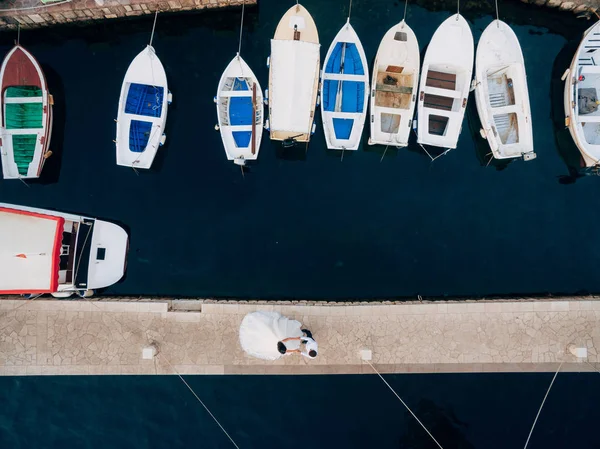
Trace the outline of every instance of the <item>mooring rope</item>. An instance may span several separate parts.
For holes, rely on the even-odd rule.
[[[561,362],[547,390],[539,409],[532,426],[525,444],[524,449],[526,449],[530,440],[533,431],[538,419],[545,402],[548,395],[559,372],[564,362]]]
[[[156,22],[157,22],[158,8],[155,13],[155,16],[152,29],[149,45],[152,46],[153,38],[155,30]]]
[[[498,22],[497,23],[497,24],[498,29],[500,25],[499,24],[499,15],[498,2],[499,1],[495,0],[496,16]]]
[[[407,10],[408,0],[405,0],[404,14],[403,19],[402,21],[405,22],[406,20]]]
[[[242,40],[243,28],[244,18],[245,4],[245,0],[244,0],[242,4],[241,22],[240,25],[239,41],[238,52],[238,57],[241,53]]]
[[[368,360],[365,360],[386,385],[394,394],[398,399],[405,407],[417,421],[427,433],[440,449],[444,449],[440,444],[433,436],[425,426],[419,419],[402,399],[390,385],[377,370]]]
[[[349,5],[348,20],[349,22],[350,18],[352,9],[352,0],[350,0]]]
[[[167,363],[173,370],[186,386],[198,401],[218,425],[226,436],[227,436],[233,445],[238,449],[240,449],[239,447],[230,435],[220,423],[218,420],[191,387],[185,380],[182,376],[164,356],[163,358]],[[158,352],[157,356],[161,354]]]
[[[459,20],[460,10],[460,0],[457,0],[457,16],[456,20],[458,21]]]

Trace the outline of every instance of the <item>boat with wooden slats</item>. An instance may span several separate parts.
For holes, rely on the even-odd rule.
[[[474,56],[474,46],[472,33],[467,22],[460,14],[456,14],[444,21],[435,32],[427,49],[423,63],[420,77],[419,98],[417,108],[418,121],[417,126],[418,143],[449,149],[456,148],[462,125],[470,88]]]
[[[398,147],[407,147],[412,126],[419,79],[420,55],[417,39],[413,31],[403,20],[388,30],[381,42],[375,60],[372,79],[370,102],[370,133],[369,144],[391,145]]]
[[[523,56],[519,42],[513,30],[505,23],[496,19],[484,31],[479,41],[476,54],[475,93],[476,105],[482,126],[481,135],[488,140],[494,158],[501,159],[522,158],[527,161],[535,159],[529,96]]]
[[[17,44],[6,56],[0,69],[1,97],[0,159],[2,163],[3,178],[8,179],[26,179],[39,178],[46,158],[51,155],[49,148],[52,130],[52,113],[53,97],[49,94],[45,76],[37,60],[26,50],[21,46]]]
[[[581,167],[593,170],[596,174],[600,173],[600,24],[600,20],[586,31],[569,68],[561,78],[565,81],[564,98],[565,124],[568,128],[573,139],[581,154]]]

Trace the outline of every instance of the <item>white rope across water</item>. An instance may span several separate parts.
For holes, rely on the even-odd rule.
[[[157,20],[158,12],[158,8],[155,13],[155,16],[152,29],[151,34],[149,45],[152,46],[153,38],[155,30],[155,28]]]
[[[498,2],[499,1],[495,0],[496,16],[497,21],[499,21],[499,15]],[[497,23],[497,27],[499,28],[499,23]]]
[[[547,390],[539,409],[532,426],[525,444],[524,449],[528,448],[527,447],[538,419],[542,409],[550,391],[557,376],[564,362],[561,362]]]
[[[233,439],[205,404],[181,375],[166,358],[162,357],[178,376],[198,401],[204,408],[217,424],[235,447],[238,449],[240,449],[239,447]],[[159,353],[157,356],[161,354]]]
[[[433,436],[425,426],[419,419],[402,399],[390,385],[377,370],[368,360],[365,360],[371,367],[375,372],[387,386],[394,394],[416,420],[427,433],[440,449],[444,449],[440,444]]]

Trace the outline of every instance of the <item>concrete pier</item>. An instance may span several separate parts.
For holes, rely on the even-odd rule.
[[[372,350],[372,364],[384,373],[511,372],[554,372],[562,361],[562,371],[587,371],[600,370],[598,351],[600,347],[600,299],[575,299],[554,301],[433,302],[386,305],[333,305],[273,304],[188,301],[160,301],[0,300],[0,375],[88,375],[111,374],[292,374],[330,374],[371,373],[373,368],[361,360],[360,350]],[[272,362],[251,358],[240,349],[237,330],[245,314],[256,310],[275,310],[300,321],[311,330],[319,344],[320,354],[314,361],[294,354]],[[579,359],[568,350],[569,345],[587,353],[587,359]],[[159,353],[153,357],[152,345]]]

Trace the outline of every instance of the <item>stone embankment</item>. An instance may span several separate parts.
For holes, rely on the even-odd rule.
[[[169,0],[165,1],[149,0],[64,0],[52,3],[43,4],[40,0],[15,0],[10,2],[2,2],[0,9],[0,30],[13,30],[19,27],[26,29],[62,24],[77,23],[81,24],[90,23],[103,20],[152,14],[156,11],[169,12],[223,8],[242,5],[243,0]],[[256,4],[258,0],[246,0],[246,4]]]
[[[565,1],[561,0],[520,0],[524,3],[534,4],[539,6],[543,6],[551,8],[557,8],[561,10],[574,12],[576,14],[593,14],[595,12],[600,10],[600,0],[569,0]]]

